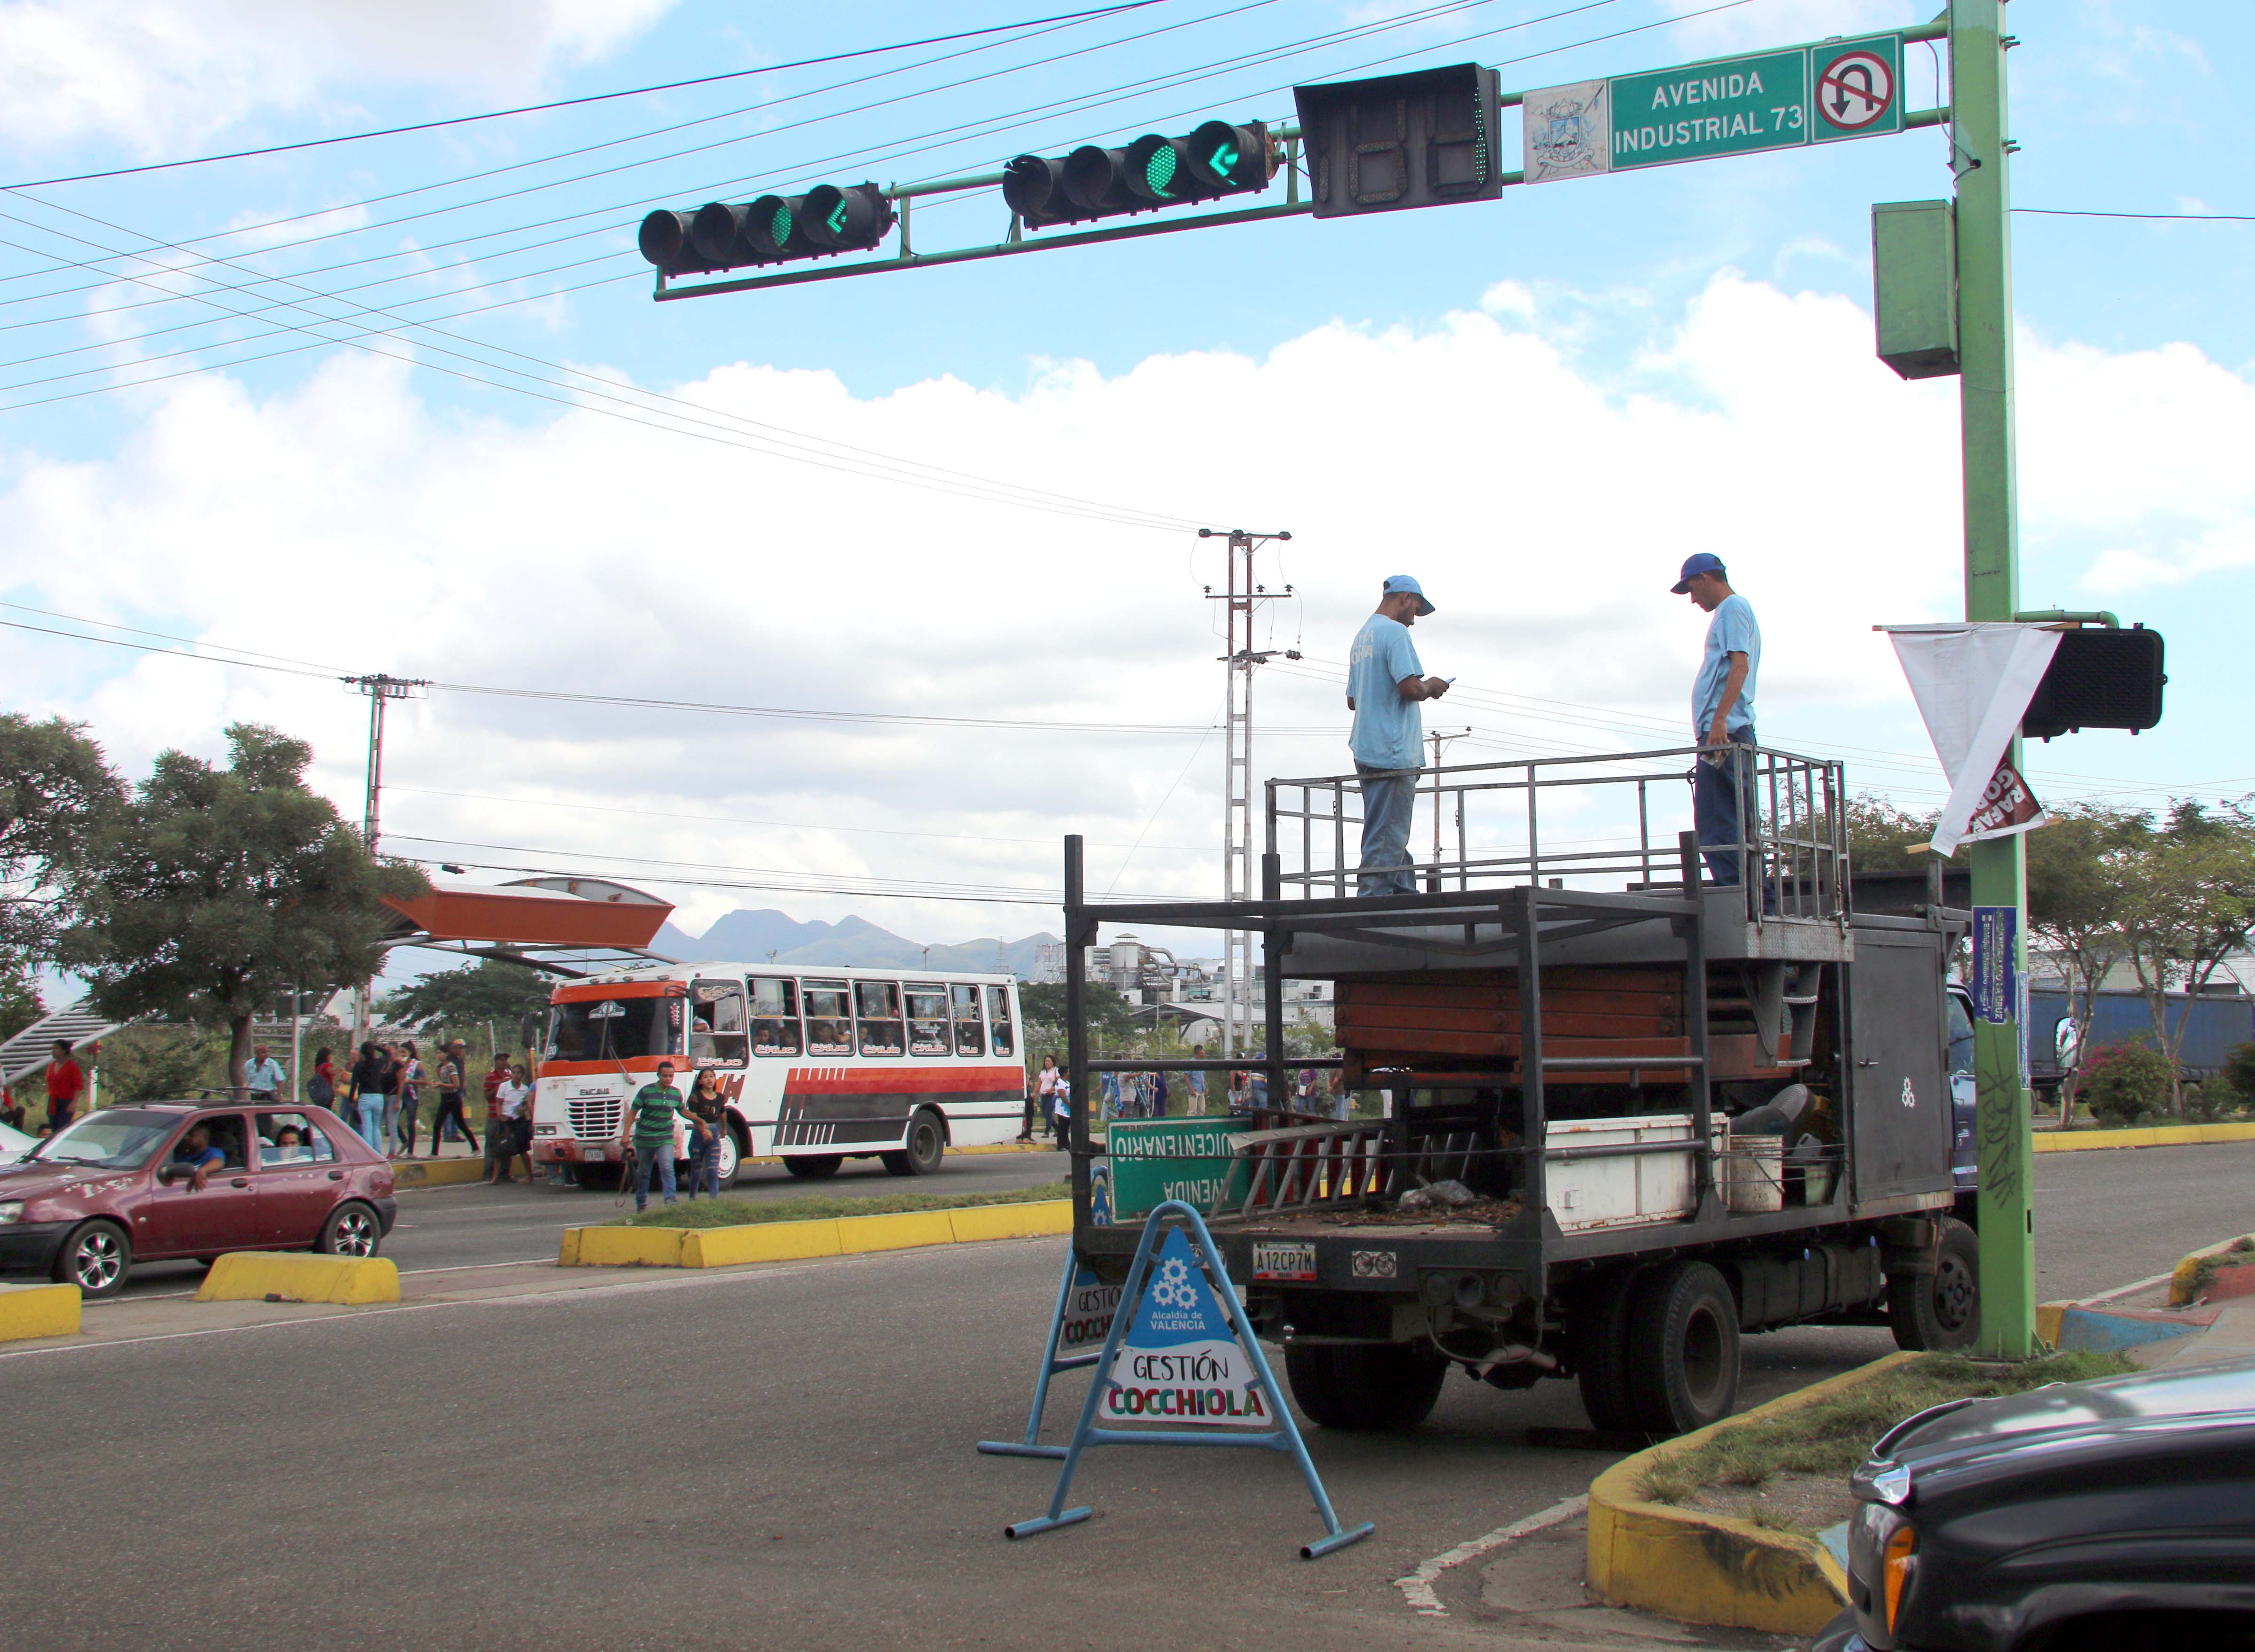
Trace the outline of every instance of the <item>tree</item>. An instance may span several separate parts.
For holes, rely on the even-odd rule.
[[[232,755],[225,770],[177,750],[160,755],[149,778],[97,834],[89,852],[95,874],[82,895],[83,920],[61,936],[60,959],[88,979],[98,1008],[121,1021],[151,1013],[224,1026],[229,1030],[228,1083],[242,1084],[254,1012],[297,989],[356,983],[373,975],[382,959],[383,896],[412,896],[428,887],[411,867],[378,864],[331,804],[303,783],[311,748],[263,725],[236,724],[227,730]]]
[[[1865,792],[1847,801],[1843,812],[1851,868],[1856,872],[1923,870],[1928,861],[1910,852],[1912,845],[1923,845],[1933,836],[1938,814],[1916,815],[1897,809],[1888,798]]]
[[[2149,1006],[2156,1045],[2170,1063],[2172,1110],[2182,1111],[2182,1085],[2175,1075],[2189,1009],[2171,1030],[2167,1011],[2169,992],[2201,993],[2230,953],[2244,946],[2255,927],[2255,812],[2245,798],[2210,811],[2195,799],[2174,802],[2165,826],[2138,830],[2116,858],[2123,884],[2121,931],[2125,950]]]
[[[2095,1009],[2095,995],[2125,950],[2120,925],[2125,905],[2119,859],[2152,826],[2148,815],[2093,805],[2081,805],[2050,810],[2048,824],[2026,836],[2029,939],[2059,960],[2068,989],[2076,1050],[2084,1046]],[[2071,1120],[2081,1073],[2071,1070],[2059,1087],[2062,1125]]]
[[[415,1029],[459,1028],[493,1021],[506,1026],[513,1037],[525,1015],[545,1016],[551,990],[548,978],[526,964],[488,958],[477,963],[430,974],[384,998],[380,1009],[388,1019]]]
[[[1086,1004],[1090,1032],[1094,1042],[1118,1044],[1135,1037],[1140,1027],[1125,996],[1110,986],[1092,981],[1086,985]],[[1062,1030],[1066,1025],[1065,987],[1060,983],[1022,983],[1019,988],[1021,1010],[1028,1022]]]
[[[12,713],[0,714],[0,971],[52,961],[56,938],[74,917],[90,847],[102,826],[124,802],[124,786],[81,726],[55,718],[39,723]]]
[[[46,1012],[33,977],[26,969],[0,967],[0,1040],[4,1040],[38,1022]]]

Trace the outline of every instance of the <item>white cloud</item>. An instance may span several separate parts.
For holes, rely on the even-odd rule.
[[[430,411],[397,362],[341,355],[293,392],[259,401],[220,376],[171,386],[114,456],[88,463],[0,453],[0,583],[11,599],[313,662],[302,678],[151,658],[119,671],[102,651],[23,636],[0,659],[9,703],[86,717],[133,770],[168,742],[213,754],[228,719],[267,720],[314,741],[323,784],[356,816],[366,706],[329,678],[380,668],[434,680],[695,700],[987,717],[1205,724],[1222,692],[1207,585],[1221,577],[1219,544],[915,490],[576,411],[531,425]],[[1415,572],[1440,608],[1417,635],[1429,667],[1473,690],[1436,715],[1521,752],[1673,742],[1703,627],[1668,584],[1692,551],[1722,555],[1764,623],[1763,728],[1774,741],[1816,745],[1904,694],[1873,622],[1950,615],[1959,591],[1956,383],[1901,382],[1875,360],[1866,311],[1724,271],[1665,329],[1666,347],[1615,369],[1584,360],[1583,318],[1616,299],[1493,286],[1478,310],[1419,329],[1316,328],[1268,354],[1158,355],[1110,378],[1085,363],[1052,363],[1019,396],[938,378],[864,400],[828,375],[734,363],[671,391],[714,411],[943,466],[1206,521],[1293,530],[1261,573],[1302,600],[1273,607],[1274,643],[1310,657],[1260,679],[1263,775],[1344,768],[1342,691],[1327,677],[1385,573]],[[595,853],[809,872],[1053,887],[1061,832],[1085,831],[1099,889],[1148,826],[1122,891],[1210,894],[1221,753],[1195,737],[858,727],[439,692],[399,709],[389,755],[390,830],[530,850],[456,848],[453,859],[596,867]],[[2255,504],[2237,460],[2255,437],[2255,390],[2188,347],[2123,355],[2028,338],[2022,342],[2022,493],[2031,546],[2074,552],[2094,580],[2188,579],[2245,553]],[[832,917],[859,906],[928,939],[1036,927],[1051,913],[694,889],[621,863],[615,875],[669,888],[695,923],[740,903]],[[644,818],[446,795],[548,798],[652,811]]]
[[[648,29],[675,0],[327,0],[320,6],[272,0],[7,0],[0,5],[0,138],[29,150],[53,150],[95,137],[113,140],[141,154],[170,154],[263,114],[313,115],[320,127],[353,124],[358,111],[334,101],[339,88],[394,83],[434,86],[489,97],[532,94],[557,70],[604,58]]]

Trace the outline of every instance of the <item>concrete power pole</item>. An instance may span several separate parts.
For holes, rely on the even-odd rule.
[[[370,725],[364,803],[363,839],[372,857],[377,853],[379,838],[382,748],[385,706],[390,700],[409,698],[416,690],[429,686],[428,679],[407,679],[380,673],[343,678],[342,681],[366,695],[370,702]],[[368,986],[364,981],[355,988],[354,1040],[355,1047],[365,1039],[368,1023]]]
[[[1254,898],[1258,889],[1254,874],[1251,691],[1254,671],[1277,651],[1253,648],[1254,615],[1258,605],[1292,594],[1289,584],[1281,593],[1268,594],[1254,577],[1256,546],[1269,540],[1289,541],[1289,531],[1268,533],[1199,529],[1199,538],[1226,537],[1228,544],[1228,579],[1224,594],[1206,587],[1207,599],[1225,601],[1226,619],[1225,757],[1224,901]],[[1223,1056],[1229,1058],[1238,1052],[1237,1005],[1246,1004],[1248,1036],[1252,1005],[1253,940],[1249,931],[1226,931],[1222,1007]]]

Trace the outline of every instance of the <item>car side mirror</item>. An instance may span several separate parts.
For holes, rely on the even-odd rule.
[[[187,1168],[175,1162],[169,1162],[158,1168],[157,1178],[160,1184],[169,1185],[189,1174]]]

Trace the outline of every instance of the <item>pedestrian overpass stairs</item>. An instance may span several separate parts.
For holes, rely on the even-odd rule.
[[[0,1082],[11,1086],[27,1076],[44,1068],[51,1058],[52,1044],[57,1038],[68,1039],[74,1046],[108,1035],[123,1023],[100,1014],[88,998],[49,1014],[0,1044]]]

